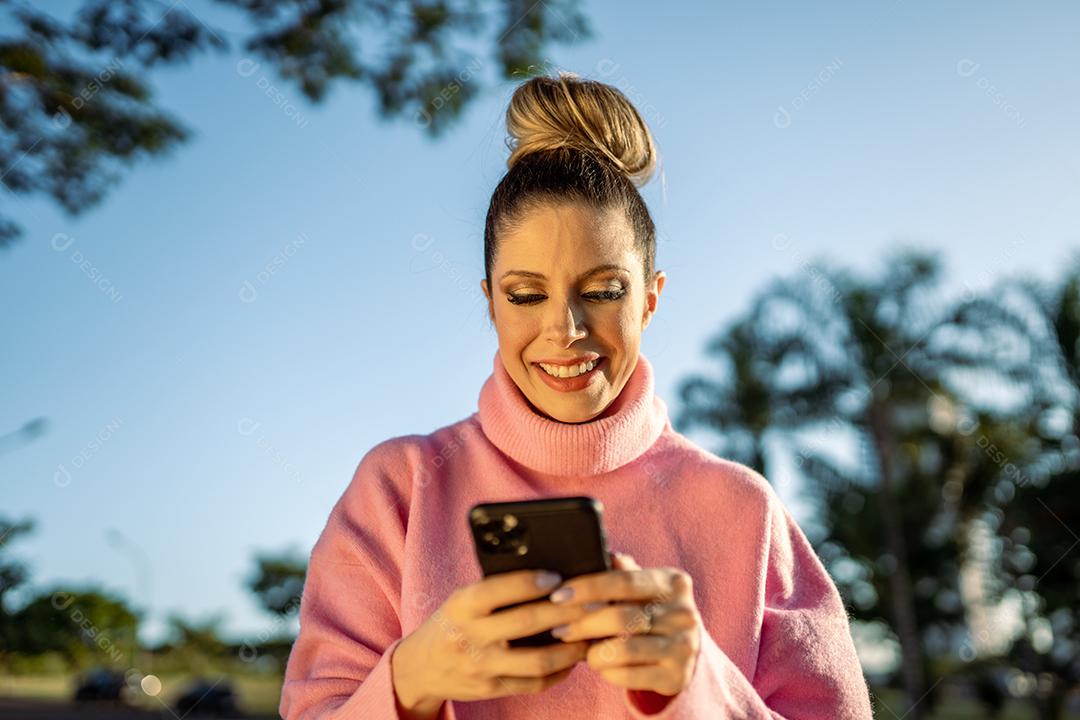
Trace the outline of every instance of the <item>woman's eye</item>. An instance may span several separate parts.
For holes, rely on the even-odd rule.
[[[532,304],[543,298],[543,295],[528,294],[516,295],[510,294],[507,299],[510,302],[517,305]]]
[[[625,294],[625,290],[617,289],[599,291],[585,294],[584,297],[594,300],[603,301],[611,301],[619,299]],[[531,305],[543,299],[544,295],[534,294],[524,294],[518,295],[510,294],[507,298],[512,304],[521,305]]]
[[[600,291],[587,294],[586,297],[594,298],[604,300],[615,300],[620,298],[625,294],[624,290],[613,289],[611,290]]]

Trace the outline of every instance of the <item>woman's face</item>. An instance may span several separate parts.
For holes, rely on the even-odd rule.
[[[498,336],[500,357],[506,369],[535,409],[555,420],[572,423],[588,421],[600,415],[619,394],[632,373],[638,357],[641,334],[652,318],[666,275],[658,270],[647,287],[643,280],[642,258],[634,245],[632,229],[622,210],[599,210],[579,203],[544,205],[527,213],[516,226],[501,233],[492,274],[494,293],[485,280],[480,280]],[[591,358],[601,356],[596,368],[575,379],[552,379],[537,362]]]

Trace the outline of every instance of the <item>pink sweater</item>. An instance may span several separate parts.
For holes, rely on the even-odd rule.
[[[753,718],[852,720],[872,717],[868,690],[858,661],[841,597],[808,541],[768,482],[751,468],[714,456],[671,428],[665,402],[654,393],[653,369],[643,353],[624,389],[601,418],[582,424],[559,423],[533,411],[495,353],[493,372],[481,388],[477,413],[429,434],[394,437],[375,445],[361,460],[312,550],[301,602],[299,634],[289,656],[279,708],[284,720],[398,719],[389,659],[402,638],[421,624],[457,587],[482,579],[466,521],[468,509],[477,502],[585,494],[602,500],[610,550],[631,554],[642,567],[677,566],[692,575],[694,596],[705,626],[691,683],[656,713],[658,695],[615,687],[581,661],[565,681],[540,693],[477,701],[444,702],[440,720],[618,718],[688,719]]]

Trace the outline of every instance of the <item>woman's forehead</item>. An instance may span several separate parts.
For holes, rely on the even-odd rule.
[[[521,248],[503,255],[500,248],[500,258],[496,265],[494,276],[498,279],[519,277],[543,280],[567,278],[573,280],[623,273],[630,275],[640,271],[641,262],[631,248],[604,243],[601,247],[592,240],[587,239],[566,249],[567,242],[545,243],[537,248]]]
[[[629,265],[634,254],[633,234],[624,213],[614,210],[598,210],[582,206],[568,206],[560,207],[544,206],[524,215],[516,225],[501,236],[498,251],[497,263],[499,267],[528,270],[544,273],[543,267],[557,267],[582,271],[604,263]]]

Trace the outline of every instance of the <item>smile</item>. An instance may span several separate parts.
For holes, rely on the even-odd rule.
[[[577,391],[585,388],[599,375],[598,370],[606,367],[607,357],[603,356],[592,363],[583,363],[586,371],[581,372],[581,365],[575,366],[569,369],[559,368],[555,366],[546,366],[554,370],[567,373],[564,375],[554,376],[538,363],[532,364],[538,374],[546,385],[557,391],[564,392]]]

